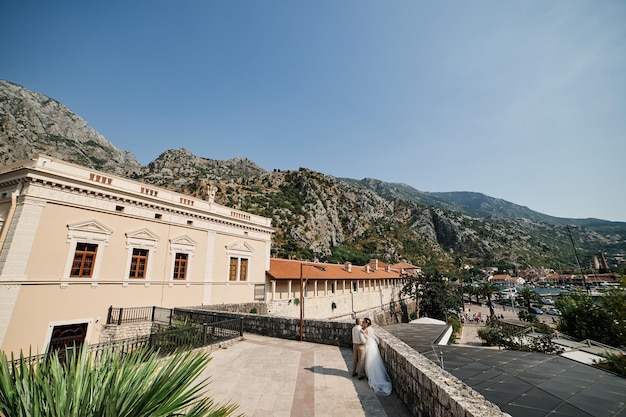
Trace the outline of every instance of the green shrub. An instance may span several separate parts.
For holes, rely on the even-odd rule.
[[[542,333],[551,335],[555,333],[554,329],[548,325],[544,323],[543,323],[538,322],[533,324],[533,326],[538,333]]]
[[[480,338],[484,340],[486,345],[493,346],[500,345],[502,342],[502,335],[500,330],[496,328],[487,326],[486,327],[480,328],[477,333]]]
[[[453,331],[450,339],[449,344],[453,344],[456,343],[456,336],[460,331],[462,326],[459,317],[456,315],[450,315],[447,319],[447,324],[452,326]]]
[[[205,395],[209,378],[198,379],[210,360],[209,354],[199,351],[180,351],[172,356],[162,359],[155,353],[144,350],[123,353],[120,349],[106,351],[96,357],[86,352],[76,352],[69,354],[61,361],[56,353],[31,363],[23,357],[12,364],[4,353],[0,351],[0,416],[40,416],[101,417],[106,416],[129,417],[149,416],[158,417],[182,416],[197,417],[203,416],[220,417],[231,415],[238,406],[233,404],[218,405]]]
[[[520,310],[518,313],[518,317],[521,321],[525,321],[536,324],[540,322],[536,314],[529,312],[525,310]]]
[[[616,373],[626,378],[626,354],[614,354],[607,352],[602,360],[598,361],[594,361],[594,366]]]

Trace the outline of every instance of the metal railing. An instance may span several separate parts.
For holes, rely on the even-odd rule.
[[[191,349],[203,346],[205,341],[203,335],[203,330],[201,326],[194,325],[171,329],[167,328],[154,332],[149,335],[149,344],[151,348],[157,350],[163,354],[167,354],[181,348],[186,348]]]
[[[149,339],[150,346],[171,351],[173,347],[179,347],[183,346],[196,347],[206,345],[228,339],[243,336],[243,318],[233,319],[229,316],[225,316],[213,313],[186,309],[169,309],[158,307],[145,307],[115,308],[111,306],[108,311],[107,324],[114,324],[118,325],[146,321],[152,322],[152,329]]]
[[[94,344],[87,346],[88,352],[96,358],[102,355],[104,351],[111,350],[120,350],[123,354],[150,347],[150,341],[148,336],[138,336],[138,337],[109,342]]]
[[[152,314],[152,322],[157,323],[166,323],[170,325],[172,324],[172,309],[170,309],[154,306]]]
[[[220,341],[243,336],[243,317],[238,319],[230,319],[212,323],[212,324],[203,323],[204,333],[207,340],[216,341]]]
[[[126,339],[83,346],[75,337],[57,339],[51,344],[47,353],[19,358],[13,360],[13,366],[27,365],[40,362],[46,359],[55,351],[61,360],[78,350],[83,349],[96,358],[106,350],[113,349],[120,349],[123,353],[145,348],[157,351],[162,355],[167,355],[178,349],[185,348],[192,349],[243,336],[243,317],[234,319],[230,317],[212,313],[180,309],[169,309],[158,307],[147,307],[115,308],[111,306],[108,311],[107,324],[119,325],[146,321],[152,323],[152,329],[150,334]]]
[[[243,335],[243,318],[237,319],[230,319],[201,324],[197,323],[185,324],[178,328],[165,328],[156,331],[150,334],[150,347],[164,353],[169,353],[181,347],[191,348],[195,348],[209,345],[238,337]]]
[[[172,316],[174,320],[185,322],[200,323],[214,323],[224,321],[231,320],[232,316],[221,315],[217,313],[211,312],[188,309],[175,308],[172,313]]]
[[[122,354],[129,353],[136,350],[150,347],[150,341],[148,336],[140,336],[138,337],[83,346],[81,345],[75,345],[57,346],[50,349],[47,353],[14,359],[11,366],[30,365],[40,363],[45,361],[50,358],[53,354],[57,354],[61,362],[64,362],[66,357],[73,355],[82,349],[95,358],[97,358],[102,355],[105,350],[121,350]]]
[[[154,306],[144,307],[113,308],[111,305],[108,310],[106,325],[107,324],[114,324],[118,325],[146,321],[171,324],[172,320],[171,314],[173,310]]]
[[[232,319],[210,314],[201,314],[195,318],[204,317],[208,322],[200,323],[187,321],[172,325],[157,325],[150,335],[141,336],[109,342],[94,344],[82,347],[91,355],[96,359],[108,350],[120,350],[124,353],[130,353],[139,349],[149,349],[163,355],[168,355],[179,349],[191,349],[206,346],[235,338],[243,335],[243,318]],[[62,362],[75,352],[82,348],[78,345],[71,345],[62,346],[58,345],[47,353],[39,355],[24,357],[13,360],[13,367],[40,363],[56,352]]]

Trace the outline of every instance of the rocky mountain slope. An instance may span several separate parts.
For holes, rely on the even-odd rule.
[[[565,225],[576,223],[565,219],[551,218],[523,207],[476,193],[424,193],[404,184],[391,184],[372,179],[357,180],[336,178],[306,169],[267,172],[247,158],[218,161],[196,156],[184,149],[167,150],[147,166],[141,166],[130,153],[117,149],[79,117],[58,102],[5,81],[0,81],[0,163],[6,163],[43,153],[73,162],[203,198],[208,183],[218,186],[217,202],[272,218],[277,231],[273,243],[273,256],[341,262],[348,260],[361,265],[374,257],[389,262],[404,260],[423,266],[445,270],[456,270],[465,263],[503,267],[550,266],[557,268],[573,268],[575,260]],[[626,223],[614,223],[594,220],[573,229],[577,247],[585,255],[602,250],[613,254],[625,251]]]
[[[540,213],[523,206],[475,192],[448,192],[444,193],[430,192],[422,192],[406,184],[388,183],[373,179],[354,180],[344,179],[353,183],[361,185],[389,198],[399,198],[422,203],[448,211],[455,212],[476,218],[502,217],[507,218],[531,220],[557,226],[578,226],[590,229],[615,241],[626,238],[626,222],[614,222],[592,218],[583,219],[561,218]]]
[[[183,149],[167,151],[153,162],[139,179],[144,181],[178,189],[202,198],[206,184],[213,183],[220,188],[216,198],[219,203],[273,218],[273,223],[278,229],[274,241],[274,254],[279,257],[314,258],[335,262],[350,260],[356,263],[364,263],[372,257],[392,262],[405,259],[420,265],[430,264],[446,270],[466,262],[481,265],[500,265],[508,267],[547,266],[574,268],[575,261],[567,230],[563,223],[543,221],[539,212],[526,217],[513,214],[515,210],[523,214],[526,209],[501,200],[491,199],[508,207],[508,211],[486,210],[487,215],[473,216],[462,213],[466,206],[459,204],[458,212],[443,208],[446,202],[426,204],[411,195],[421,193],[409,187],[372,180],[360,181],[336,178],[302,168],[296,171],[266,172],[249,160],[213,161],[197,157]],[[621,235],[604,235],[589,228],[571,225],[578,247],[588,254],[602,250],[617,251],[625,246]]]
[[[100,134],[88,125],[86,121],[72,112],[60,103],[44,95],[30,91],[22,87],[0,79],[0,165],[42,154],[61,158],[67,161],[117,174],[123,176],[129,176],[142,167],[131,153],[117,149]]]

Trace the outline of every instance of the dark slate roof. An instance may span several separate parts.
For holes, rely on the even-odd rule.
[[[611,417],[626,416],[626,379],[608,372],[556,355],[455,345],[433,346],[432,342],[439,338],[447,326],[434,324],[405,324],[384,325],[384,329],[434,362],[441,365],[443,360],[443,368],[481,394],[488,400],[497,405],[505,412],[514,417]]]

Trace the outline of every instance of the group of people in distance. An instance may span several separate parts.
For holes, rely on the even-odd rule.
[[[368,318],[357,318],[356,323],[352,330],[353,351],[352,376],[356,377],[360,380],[367,378],[370,386],[377,395],[390,395],[392,388],[391,380],[387,372],[378,347],[379,340],[374,330],[371,326],[371,320]]]

